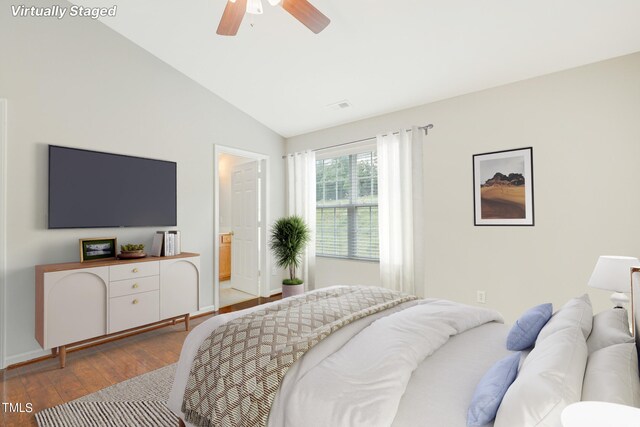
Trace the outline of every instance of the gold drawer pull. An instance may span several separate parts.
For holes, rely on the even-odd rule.
[[[132,285],[132,288],[135,289],[139,287],[138,283],[136,283]]]
[[[135,268],[131,271],[134,273],[138,273],[139,272],[138,268]]]
[[[134,299],[132,303],[133,305],[134,303],[134,305],[139,303],[140,302],[136,299]]]

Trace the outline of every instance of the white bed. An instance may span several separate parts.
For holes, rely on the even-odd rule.
[[[394,367],[378,360],[378,350],[374,343],[363,341],[366,335],[381,337],[380,343],[392,342],[386,350],[381,344],[379,352],[392,356],[397,349],[391,335],[384,339],[386,332],[378,330],[393,319],[414,319],[421,316],[414,313],[435,300],[418,300],[404,303],[388,310],[363,318],[340,329],[311,349],[289,369],[272,404],[268,422],[269,427],[360,426],[391,425],[395,427],[411,427],[421,425],[455,427],[465,427],[467,423],[467,412],[475,389],[485,372],[497,361],[510,354],[505,345],[510,328],[502,323],[500,315],[493,311],[473,308],[469,313],[458,307],[459,313],[447,320],[445,313],[440,325],[432,319],[425,318],[426,329],[433,328],[435,336],[451,334],[448,339],[427,337],[426,341],[440,341],[425,349],[405,349],[398,353],[399,359],[404,358],[405,369],[412,371],[405,382],[394,377],[403,377],[403,372],[386,373]],[[171,410],[183,420],[182,404],[192,362],[203,340],[222,324],[251,312],[265,308],[265,305],[214,317],[195,328],[188,336],[183,347],[168,405]],[[411,329],[411,325],[400,323],[386,328],[393,330]],[[449,323],[460,332],[439,333],[434,331],[448,328]],[[351,371],[359,371],[359,377],[349,378]],[[586,345],[582,339],[583,346],[586,360]],[[332,383],[332,376],[337,378],[337,384]],[[350,366],[352,356],[356,361]]]
[[[466,426],[467,411],[475,388],[483,375],[492,364],[509,353],[504,346],[509,329],[507,325],[493,322],[475,328],[453,337],[434,354],[423,361],[413,374],[400,403],[392,427],[438,426]]]

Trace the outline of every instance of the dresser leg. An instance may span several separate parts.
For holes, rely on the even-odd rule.
[[[57,357],[58,353],[58,351],[57,347],[55,347],[51,349],[51,353],[52,357],[53,358]]]
[[[66,346],[60,346],[59,349],[60,365],[60,369],[65,368],[66,360]]]
[[[189,331],[190,314],[189,313],[185,315],[185,330],[188,331]]]

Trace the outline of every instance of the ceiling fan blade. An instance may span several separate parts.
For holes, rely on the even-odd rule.
[[[247,0],[236,0],[235,2],[229,1],[227,3],[218,27],[217,32],[218,35],[232,36],[236,35],[243,19],[246,9]]]
[[[284,0],[282,5],[285,10],[316,34],[325,29],[330,24],[330,19],[321,12],[306,0]]]

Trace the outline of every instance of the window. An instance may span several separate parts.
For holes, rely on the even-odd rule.
[[[316,216],[316,255],[358,259],[379,260],[378,231],[378,205],[377,156],[374,150],[360,153],[318,160],[316,162],[316,199],[317,203]]]

